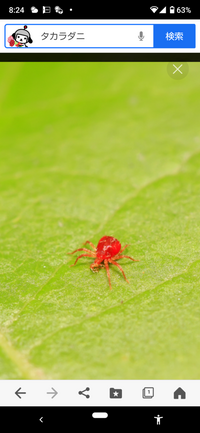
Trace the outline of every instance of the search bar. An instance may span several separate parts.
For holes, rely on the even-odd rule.
[[[110,49],[159,48],[195,48],[196,36],[195,24],[150,24],[104,23],[100,24],[94,23],[61,23],[57,24],[49,23],[32,23],[25,26],[13,23],[4,25],[4,46],[8,49],[24,48],[45,49],[49,48],[66,49]]]

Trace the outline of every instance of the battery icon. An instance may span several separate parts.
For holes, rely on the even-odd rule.
[[[175,13],[175,7],[174,6],[170,6],[170,13]]]

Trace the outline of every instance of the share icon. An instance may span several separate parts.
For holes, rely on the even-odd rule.
[[[91,388],[87,387],[82,391],[79,391],[78,393],[79,395],[83,395],[87,398],[90,398],[90,395],[89,394],[85,394],[85,391],[90,391],[90,389]]]

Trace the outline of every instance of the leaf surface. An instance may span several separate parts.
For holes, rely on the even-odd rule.
[[[0,100],[1,104],[0,213],[1,240],[0,273],[0,379],[200,379],[199,367],[200,351],[199,327],[200,307],[200,249],[199,245],[200,225],[200,182],[199,83],[198,64],[190,63],[188,76],[180,81],[172,80],[167,73],[167,64],[161,63],[2,63],[0,73],[1,81]],[[124,245],[128,242],[127,254],[141,261],[135,262],[123,258],[120,262],[130,283],[125,281],[118,268],[110,266],[112,288],[110,292],[105,268],[94,274],[90,270],[91,258],[81,258],[75,267],[71,267],[79,253],[68,257],[66,253],[82,247],[83,242],[90,239],[95,245],[104,234],[114,236]]]

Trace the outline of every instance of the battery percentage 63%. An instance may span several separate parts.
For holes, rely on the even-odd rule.
[[[176,12],[179,13],[191,13],[191,8],[189,7],[177,7],[177,8]]]

